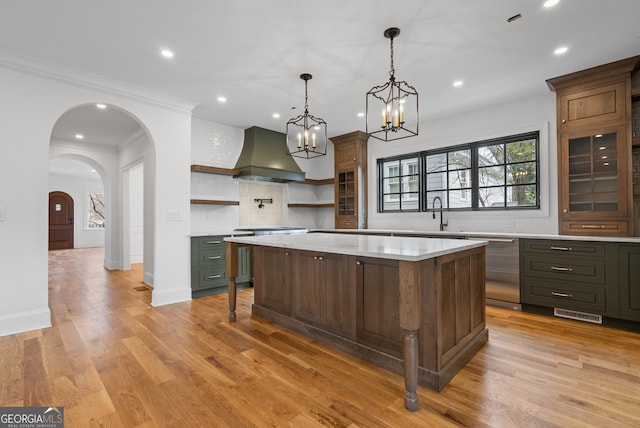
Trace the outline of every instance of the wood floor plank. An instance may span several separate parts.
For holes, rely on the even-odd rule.
[[[104,256],[101,249],[81,249],[49,252],[49,297],[53,327],[0,338],[0,406],[65,405],[67,427],[281,427],[510,427],[640,427],[640,334],[576,321],[487,307],[488,342],[440,393],[419,386],[419,411],[407,412],[403,403],[404,378],[249,314],[254,290],[248,289],[238,291],[237,323],[228,323],[227,296],[221,294],[161,307],[150,306],[151,291],[142,285],[142,265],[134,265],[130,272],[109,272],[101,266]]]

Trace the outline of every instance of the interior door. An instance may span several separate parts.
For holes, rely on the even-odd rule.
[[[49,197],[49,250],[56,249],[70,249],[74,247],[74,203],[72,198],[69,194],[62,192],[50,192]]]

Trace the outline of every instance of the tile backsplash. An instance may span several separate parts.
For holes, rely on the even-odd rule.
[[[284,206],[283,185],[278,183],[265,183],[243,180],[239,180],[239,204],[240,226],[272,226],[283,225],[284,221]],[[272,203],[264,203],[262,208],[259,208],[259,203],[254,199],[272,199]]]

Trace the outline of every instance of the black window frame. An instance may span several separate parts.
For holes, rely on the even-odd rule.
[[[378,159],[377,166],[378,212],[420,212],[422,207],[423,179],[422,180],[423,173],[422,162],[418,154],[414,153]],[[418,181],[418,195],[417,208],[405,209],[402,208],[402,194],[407,193],[415,193],[413,192],[403,192],[400,185],[400,189],[398,193],[398,209],[384,209],[384,198],[388,193],[384,193],[384,165],[389,162],[395,162],[398,161],[399,170],[400,174],[398,175],[399,183],[400,184],[402,183],[402,177],[411,175],[417,175]],[[414,157],[417,161],[417,166],[418,170],[417,174],[402,175],[401,164],[403,160],[414,159]]]
[[[441,148],[377,159],[378,181],[378,213],[403,212],[429,212],[433,211],[428,202],[428,193],[433,192],[428,188],[427,177],[427,157],[432,155],[445,154],[469,149],[471,153],[471,162],[470,175],[471,187],[464,188],[471,191],[471,202],[469,207],[449,207],[450,198],[446,197],[443,209],[447,211],[500,211],[523,210],[539,210],[541,197],[540,192],[540,131],[528,132]],[[400,162],[411,158],[417,158],[420,177],[419,182],[419,194],[418,209],[402,209],[400,204],[397,209],[384,209],[383,168],[385,163],[396,161]],[[513,162],[508,162],[506,150],[505,150],[503,163],[495,164],[504,166],[504,184],[491,186],[480,186],[480,170],[486,166],[479,166],[479,148],[503,144],[506,149],[507,144],[519,142],[527,140],[535,140],[535,159]],[[508,205],[507,200],[508,189],[519,185],[508,182],[508,170],[510,165],[526,164],[535,162],[535,181],[520,185],[535,186],[535,203],[531,205]],[[496,206],[479,206],[480,189],[491,187],[500,187],[504,189],[504,205]],[[453,190],[449,185],[448,177],[445,192]],[[447,167],[447,178],[449,169]]]

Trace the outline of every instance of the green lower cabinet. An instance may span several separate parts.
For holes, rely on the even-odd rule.
[[[640,290],[640,244],[617,242],[521,239],[520,246],[521,301],[524,309],[545,308],[556,308],[579,311],[603,316],[603,323],[640,332]]]
[[[619,312],[620,318],[636,321],[640,321],[640,245],[632,245],[620,244],[618,247],[618,264],[619,286]]]
[[[191,278],[192,298],[227,292],[229,281],[226,270],[226,244],[223,239],[229,235],[219,235],[215,236],[191,237]],[[251,249],[242,247],[238,251],[238,274],[236,281],[238,288],[248,288],[252,282],[252,272]]]

